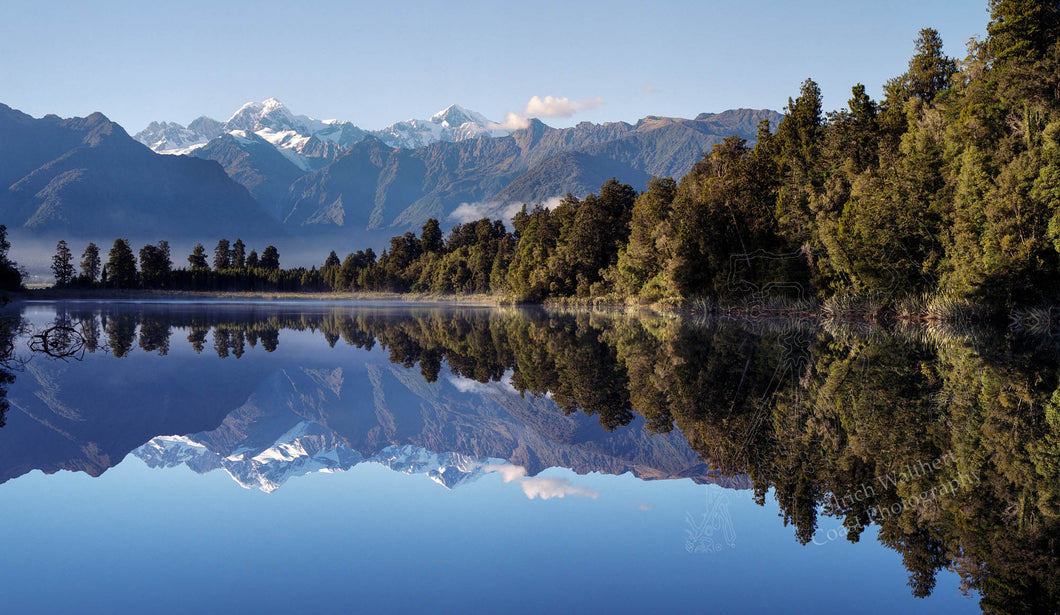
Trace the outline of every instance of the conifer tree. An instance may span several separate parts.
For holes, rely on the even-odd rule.
[[[109,285],[118,288],[132,288],[138,285],[135,257],[132,249],[127,239],[121,238],[115,240],[110,252],[107,267]]]
[[[189,256],[188,261],[191,266],[192,271],[209,271],[209,266],[204,247],[200,242],[195,247]]]
[[[214,252],[213,267],[215,271],[223,271],[231,268],[232,264],[232,256],[230,250],[230,245],[228,239],[219,240]]]
[[[246,256],[245,245],[242,240],[237,238],[231,249],[231,267],[238,270],[242,270],[246,268]]]
[[[263,251],[260,258],[259,266],[264,269],[271,270],[276,270],[280,268],[279,254],[277,248],[269,244]]]
[[[81,268],[81,275],[84,280],[90,284],[95,283],[100,276],[102,266],[99,249],[94,243],[89,243],[82,255]]]
[[[76,272],[72,260],[72,255],[65,240],[60,240],[57,245],[56,253],[53,257],[52,262],[52,269],[55,279],[55,285],[58,287],[64,287],[70,285]]]

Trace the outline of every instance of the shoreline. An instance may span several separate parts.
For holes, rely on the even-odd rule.
[[[97,302],[102,303],[268,305],[298,304],[408,307],[429,306],[470,307],[515,307],[603,312],[646,312],[693,318],[711,317],[753,321],[786,320],[867,324],[879,326],[926,325],[986,326],[1004,328],[1052,330],[1060,325],[1060,308],[1052,306],[1011,307],[1003,311],[991,311],[987,306],[968,302],[939,306],[923,300],[900,304],[875,304],[858,301],[822,302],[748,302],[728,304],[705,300],[692,300],[684,305],[662,302],[646,304],[602,299],[579,299],[571,298],[519,303],[499,294],[478,294],[470,295],[366,291],[350,292],[212,291],[115,289],[59,289],[49,288],[23,290],[6,295],[7,303]]]
[[[22,291],[9,295],[10,303],[61,302],[59,301],[162,303],[278,303],[356,304],[421,305],[453,305],[479,307],[490,307],[503,305],[502,297],[490,295],[435,295],[423,293],[349,292],[344,293],[334,292],[307,293],[303,292],[247,291],[132,290],[128,289],[58,289],[48,288]]]

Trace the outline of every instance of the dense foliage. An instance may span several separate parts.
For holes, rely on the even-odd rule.
[[[7,229],[5,225],[0,225],[0,291],[16,291],[22,288],[23,273],[16,263],[9,258],[10,243],[7,238]]]

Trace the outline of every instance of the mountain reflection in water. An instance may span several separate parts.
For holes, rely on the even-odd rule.
[[[774,497],[797,542],[805,544],[838,537],[856,542],[867,528],[878,525],[880,542],[901,554],[914,596],[931,594],[939,570],[952,569],[990,612],[1054,612],[1060,596],[1057,539],[1060,534],[1060,353],[1051,338],[998,332],[963,333],[941,329],[860,330],[801,322],[700,321],[675,317],[510,309],[193,305],[71,305],[26,308],[22,317],[37,330],[56,324],[77,330],[85,342],[85,359],[60,361],[34,356],[4,378],[24,380],[7,398],[7,426],[0,431],[0,482],[39,468],[48,473],[63,469],[99,475],[132,453],[154,467],[184,465],[199,473],[222,468],[245,487],[273,491],[293,476],[375,462],[398,471],[424,474],[451,489],[490,472],[528,482],[549,467],[659,479],[682,478],[752,491],[758,503]],[[524,483],[529,497],[559,497],[578,485]],[[15,342],[5,358],[10,366],[29,353]],[[306,335],[322,336],[333,351],[305,342]],[[7,319],[6,336],[16,335],[18,318]]]

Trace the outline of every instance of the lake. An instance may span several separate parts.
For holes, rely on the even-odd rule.
[[[4,425],[0,430],[0,604],[10,613],[215,612],[757,612],[894,613],[1055,612],[1060,582],[1060,390],[1060,353],[1053,338],[1027,332],[849,326],[807,321],[722,320],[561,310],[290,303],[86,303],[13,303],[4,310]]]

